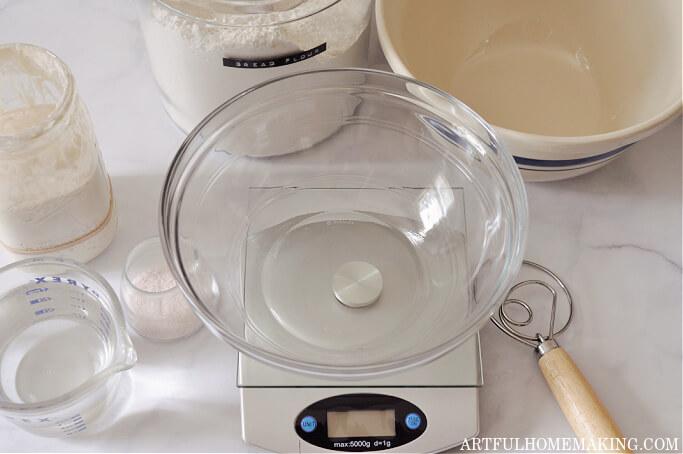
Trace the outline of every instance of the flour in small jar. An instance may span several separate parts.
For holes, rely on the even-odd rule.
[[[125,298],[129,314],[128,321],[135,330],[144,337],[157,340],[170,340],[184,337],[196,331],[201,327],[202,323],[177,287],[176,283],[168,267],[155,267],[136,276],[132,281],[133,287],[144,292],[137,292],[133,288]]]

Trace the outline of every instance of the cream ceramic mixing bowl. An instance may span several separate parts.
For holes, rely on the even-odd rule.
[[[590,0],[568,1],[520,0],[378,0],[376,10],[379,39],[390,66],[397,73],[415,78],[445,90],[475,110],[495,128],[528,181],[544,181],[568,178],[594,170],[614,159],[635,142],[655,133],[679,115],[681,107],[681,2],[677,0]]]

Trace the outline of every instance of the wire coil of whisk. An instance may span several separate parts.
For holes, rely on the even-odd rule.
[[[551,277],[556,284],[560,287],[566,296],[569,307],[569,314],[566,322],[559,330],[555,331],[555,321],[557,306],[557,292],[553,286],[544,281],[536,279],[526,280],[515,284],[508,292],[503,302],[498,309],[498,318],[492,316],[491,321],[504,333],[520,342],[535,348],[544,341],[552,340],[566,330],[573,318],[573,301],[569,290],[559,277],[547,268],[539,264],[524,259],[523,265],[529,266],[541,271]],[[520,332],[516,327],[521,328],[527,326],[533,321],[534,315],[532,308],[524,301],[511,296],[520,287],[538,285],[548,290],[552,296],[552,303],[550,319],[550,326],[546,337],[539,332],[533,337]],[[506,311],[510,305],[520,306],[526,313],[526,320],[516,320]]]

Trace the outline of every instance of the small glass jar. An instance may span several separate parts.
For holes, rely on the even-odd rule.
[[[110,181],[102,161],[89,114],[76,88],[72,74],[66,64],[48,50],[28,44],[8,44],[0,46],[0,243],[15,257],[46,255],[68,258],[83,262],[89,261],[105,249],[113,239],[117,223],[117,214]]]
[[[141,242],[130,251],[124,266],[120,293],[127,322],[135,332],[146,338],[157,341],[170,341],[184,338],[198,331],[203,325],[176,284],[164,258],[159,237],[152,237]]]
[[[188,132],[219,105],[246,89],[271,78],[303,70],[330,67],[367,67],[367,62],[372,0],[263,0],[247,2],[240,0],[138,0],[141,22],[153,72],[166,110],[171,118],[183,131]]]

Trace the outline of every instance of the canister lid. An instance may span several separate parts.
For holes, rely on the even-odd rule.
[[[293,21],[307,17],[322,11],[341,0],[191,0],[153,0],[162,5],[187,18],[219,25],[234,26],[262,26],[275,25]]]

